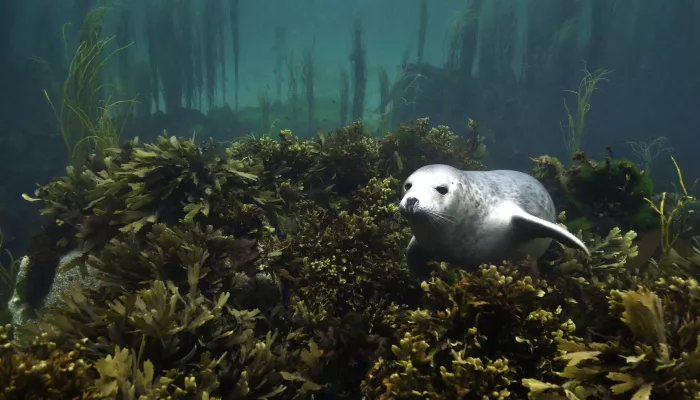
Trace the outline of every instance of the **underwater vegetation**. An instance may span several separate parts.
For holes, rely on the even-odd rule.
[[[544,183],[552,195],[558,210],[566,211],[569,221],[567,225],[573,232],[581,228],[586,231],[595,226],[598,233],[602,234],[614,226],[620,226],[627,229],[646,230],[658,226],[658,220],[646,200],[653,196],[653,182],[648,174],[637,164],[626,159],[616,159],[610,154],[601,161],[590,159],[581,151],[574,153],[571,166],[566,169],[558,158],[545,155],[532,159],[535,163],[533,174]]]
[[[102,152],[109,148],[118,146],[120,130],[113,115],[114,110],[119,104],[128,102],[112,101],[110,93],[105,93],[107,84],[101,80],[102,71],[111,55],[123,50],[130,45],[126,43],[110,53],[105,50],[117,36],[101,38],[104,17],[109,7],[103,6],[91,10],[84,19],[81,36],[68,68],[67,75],[60,91],[60,102],[54,102],[46,89],[44,93],[58,121],[60,133],[67,150],[69,163],[81,163],[95,148]]]
[[[0,309],[0,321],[8,321],[12,318],[7,309],[4,305],[8,302],[15,288],[16,277],[19,269],[19,261],[14,258],[10,251],[3,247],[4,241],[4,234],[0,229],[0,257],[0,301],[3,306]]]
[[[548,7],[531,2],[532,30],[527,36],[513,32],[527,29],[520,2],[467,2],[454,23],[446,65],[434,66],[424,59],[428,14],[426,0],[420,2],[415,63],[406,54],[394,82],[380,65],[379,139],[357,120],[367,115],[368,60],[363,20],[353,21],[348,59],[339,72],[338,104],[316,96],[317,71],[327,67],[315,61],[313,45],[296,54],[285,45],[285,26],[275,26],[275,90],[258,92],[257,107],[239,108],[239,67],[242,41],[240,3],[212,1],[195,14],[195,1],[148,0],[145,22],[147,60],[137,61],[128,45],[135,40],[134,18],[123,9],[116,36],[101,37],[104,7],[90,11],[90,0],[74,4],[84,28],[72,61],[53,100],[70,165],[63,174],[24,198],[41,206],[44,222],[20,259],[5,256],[0,263],[0,302],[9,302],[11,315],[1,314],[0,341],[0,399],[66,398],[121,399],[367,398],[640,399],[698,398],[700,373],[699,252],[686,235],[696,203],[677,166],[680,192],[655,194],[650,174],[654,148],[634,148],[643,165],[609,155],[597,161],[580,152],[591,95],[608,71],[599,68],[619,57],[629,64],[641,64],[642,54],[616,51],[634,40],[648,45],[657,33],[634,14],[629,12],[630,41],[603,41],[617,7],[595,3],[591,47],[573,52],[580,6],[563,5],[564,20],[551,18]],[[463,169],[483,169],[487,150],[478,124],[471,120],[463,127],[465,109],[482,121],[510,121],[531,128],[516,131],[542,132],[536,107],[566,111],[568,126],[563,133],[574,163],[566,167],[553,156],[536,157],[533,173],[549,188],[561,212],[560,221],[585,241],[593,253],[590,258],[554,243],[539,264],[538,278],[532,276],[530,263],[491,265],[465,271],[441,262],[427,281],[416,280],[405,268],[404,250],[412,234],[396,212],[401,181],[424,164],[443,163]],[[164,132],[160,137],[133,139],[121,146],[114,101],[101,85],[114,78],[102,73],[108,44],[117,44],[118,82],[127,94],[141,93],[128,112],[145,124],[137,132]],[[573,84],[565,74],[586,58],[595,72],[585,71],[570,107],[548,93]],[[230,108],[226,96],[224,34],[231,34],[234,87]],[[418,115],[429,115],[461,125],[432,127]],[[251,129],[257,132],[222,145],[208,138],[227,140]],[[495,23],[498,10],[513,23]],[[343,128],[325,132],[335,117]],[[50,21],[51,8],[45,7],[39,20]],[[209,109],[207,118],[198,109],[205,103]]]
[[[289,130],[280,130],[278,138],[251,136],[222,146],[164,134],[153,142],[130,141],[124,146],[91,156],[87,164],[69,166],[65,173],[24,198],[42,205],[45,223],[22,260],[11,305],[14,321],[0,330],[0,398],[164,399],[323,398],[377,399],[440,398],[644,399],[694,398],[700,387],[699,259],[687,258],[692,267],[680,271],[642,256],[635,231],[614,226],[602,234],[592,231],[582,237],[593,253],[590,258],[554,243],[540,264],[540,277],[534,280],[523,264],[484,265],[468,272],[441,262],[428,280],[420,282],[406,271],[404,251],[411,235],[407,223],[397,215],[400,183],[420,165],[443,162],[464,169],[483,169],[484,148],[475,121],[469,121],[469,134],[460,137],[445,126],[432,127],[422,118],[374,139],[360,122],[304,140]],[[611,159],[605,170],[587,164],[572,174],[592,185],[609,171],[639,171],[625,160]],[[643,192],[629,191],[619,207],[636,206],[638,195],[649,196],[647,183],[630,183]],[[563,174],[552,162],[545,165]]]
[[[663,2],[633,1],[626,10],[611,2],[521,2],[472,0],[461,2],[447,20],[425,0],[401,8],[414,16],[387,29],[400,29],[404,53],[383,50],[367,28],[373,19],[350,14],[334,16],[333,26],[349,28],[331,48],[324,48],[312,23],[296,24],[298,6],[281,7],[284,18],[272,18],[263,7],[244,7],[237,1],[154,0],[110,3],[109,8],[90,0],[76,0],[67,6],[37,3],[4,4],[0,57],[5,57],[7,90],[17,93],[2,111],[8,122],[0,141],[4,166],[27,178],[2,185],[0,217],[6,233],[6,245],[17,251],[24,247],[27,235],[15,221],[26,220],[33,211],[24,209],[19,195],[29,189],[21,183],[43,181],[64,167],[63,153],[49,161],[41,157],[64,139],[71,161],[81,163],[91,151],[115,147],[122,131],[138,133],[142,140],[152,141],[164,129],[177,136],[196,134],[219,141],[231,141],[237,132],[274,135],[282,127],[291,129],[304,139],[362,118],[367,130],[382,135],[395,130],[398,123],[426,116],[459,132],[466,117],[475,117],[482,125],[497,167],[522,169],[529,155],[542,153],[557,154],[562,144],[568,144],[570,153],[604,138],[601,122],[621,141],[645,139],[695,113],[683,110],[696,102],[698,61],[687,57],[687,48],[698,48],[697,7],[691,2],[678,2],[666,8]],[[445,57],[436,57],[434,37],[450,37]],[[635,154],[653,157],[658,142],[632,147]],[[265,34],[247,30],[245,21],[259,19]],[[636,116],[636,110],[654,109],[654,122]],[[273,60],[259,59],[258,48],[272,47]],[[36,94],[45,90],[55,109],[46,102],[37,106]],[[9,37],[27,37],[26,43],[14,50]],[[304,29],[307,39],[297,43],[295,24]],[[672,142],[680,150],[684,149],[682,135],[674,135]],[[653,172],[646,161],[642,163],[647,174]],[[330,62],[325,57],[331,53],[339,58]],[[29,160],[28,152],[43,161]],[[666,57],[655,57],[660,51],[668,53]],[[691,33],[678,36],[674,30]]]

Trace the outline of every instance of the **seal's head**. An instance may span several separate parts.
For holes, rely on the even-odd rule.
[[[399,206],[400,212],[412,223],[423,221],[447,222],[455,209],[459,207],[460,197],[458,193],[461,186],[460,171],[449,166],[443,165],[428,165],[417,170],[405,180],[403,188],[403,197]]]

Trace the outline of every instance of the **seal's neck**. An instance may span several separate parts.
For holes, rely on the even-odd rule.
[[[439,230],[440,226],[435,222],[431,223],[428,218],[416,218],[409,221],[413,235],[423,248],[430,250],[434,249],[435,243],[440,241],[441,233]]]

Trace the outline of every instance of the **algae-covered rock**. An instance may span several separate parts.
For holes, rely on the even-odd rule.
[[[288,399],[317,398],[571,398],[688,398],[697,387],[697,271],[695,258],[688,258],[684,277],[675,276],[677,271],[643,257],[636,231],[623,227],[634,191],[627,193],[604,219],[579,220],[576,233],[591,247],[591,258],[554,243],[543,259],[484,266],[472,271],[459,271],[447,263],[436,263],[429,279],[420,283],[405,268],[405,248],[412,233],[397,211],[401,180],[424,163],[446,163],[465,169],[484,169],[479,158],[484,154],[474,122],[466,138],[420,119],[380,138],[370,137],[359,122],[306,141],[283,129],[277,137],[248,137],[223,148],[211,142],[197,145],[193,140],[162,135],[154,144],[132,140],[120,149],[76,167],[25,198],[42,204],[48,220],[24,259],[12,311],[16,313],[14,346],[0,369],[0,384],[24,376],[19,365],[45,365],[60,378],[31,387],[24,383],[11,389],[20,394],[50,393],[72,398],[77,390],[86,398]],[[571,190],[562,166],[550,158],[539,160],[548,186],[559,185],[561,198],[575,205],[582,189]],[[567,210],[569,226],[583,216]],[[621,163],[611,170],[628,170]]]
[[[29,271],[32,266],[32,262],[29,256],[23,257],[20,262],[17,277],[16,289],[8,303],[8,308],[12,316],[11,321],[13,326],[22,327],[28,324],[38,322],[37,312],[49,308],[62,306],[64,297],[70,294],[74,286],[78,285],[87,292],[99,290],[98,282],[95,278],[96,271],[88,264],[83,266],[84,273],[74,268],[68,269],[64,268],[79,259],[81,252],[73,250],[60,258],[56,266],[48,265],[42,267],[55,269],[56,272],[48,292],[36,292],[31,280]],[[16,334],[22,332],[17,330]]]
[[[200,147],[191,140],[162,135],[155,143],[140,143],[137,138],[102,158],[94,157],[87,165],[69,167],[66,175],[42,187],[25,199],[45,204],[42,212],[52,219],[35,241],[51,252],[31,251],[27,259],[46,254],[23,268],[18,292],[35,277],[57,277],[57,281],[30,291],[31,306],[18,295],[13,303],[18,322],[31,332],[40,327],[62,342],[73,343],[86,338],[98,384],[106,397],[121,396],[129,380],[114,379],[111,369],[133,364],[130,374],[145,376],[141,395],[200,395],[225,390],[238,396],[291,396],[318,391],[352,396],[357,391],[377,347],[390,327],[382,323],[383,314],[395,304],[415,303],[417,285],[402,266],[404,247],[410,234],[406,224],[396,216],[395,192],[399,182],[387,173],[386,166],[402,162],[391,148],[394,138],[372,139],[359,122],[312,140],[301,140],[288,131],[281,131],[279,140],[248,138],[221,150],[212,141]],[[445,127],[431,131],[424,120],[417,125],[403,125],[401,134],[411,143],[411,134],[434,150],[422,161],[449,162],[460,156],[464,165],[480,166],[477,160],[466,160],[470,150],[459,146],[458,138]],[[263,349],[270,352],[253,371],[248,365],[248,357],[259,358]],[[209,365],[208,377],[200,376],[193,359]],[[37,310],[38,314],[29,325],[19,318]],[[64,276],[78,281],[79,285],[62,286]],[[70,254],[70,261],[59,262],[60,254]],[[193,390],[192,381],[209,381]],[[167,386],[154,393],[149,387]]]

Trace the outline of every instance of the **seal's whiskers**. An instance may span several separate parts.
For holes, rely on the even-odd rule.
[[[427,213],[431,216],[430,220],[436,222],[440,225],[445,225],[449,224],[454,223],[454,221],[451,217],[450,218],[448,213],[443,212],[435,210],[431,210]]]

